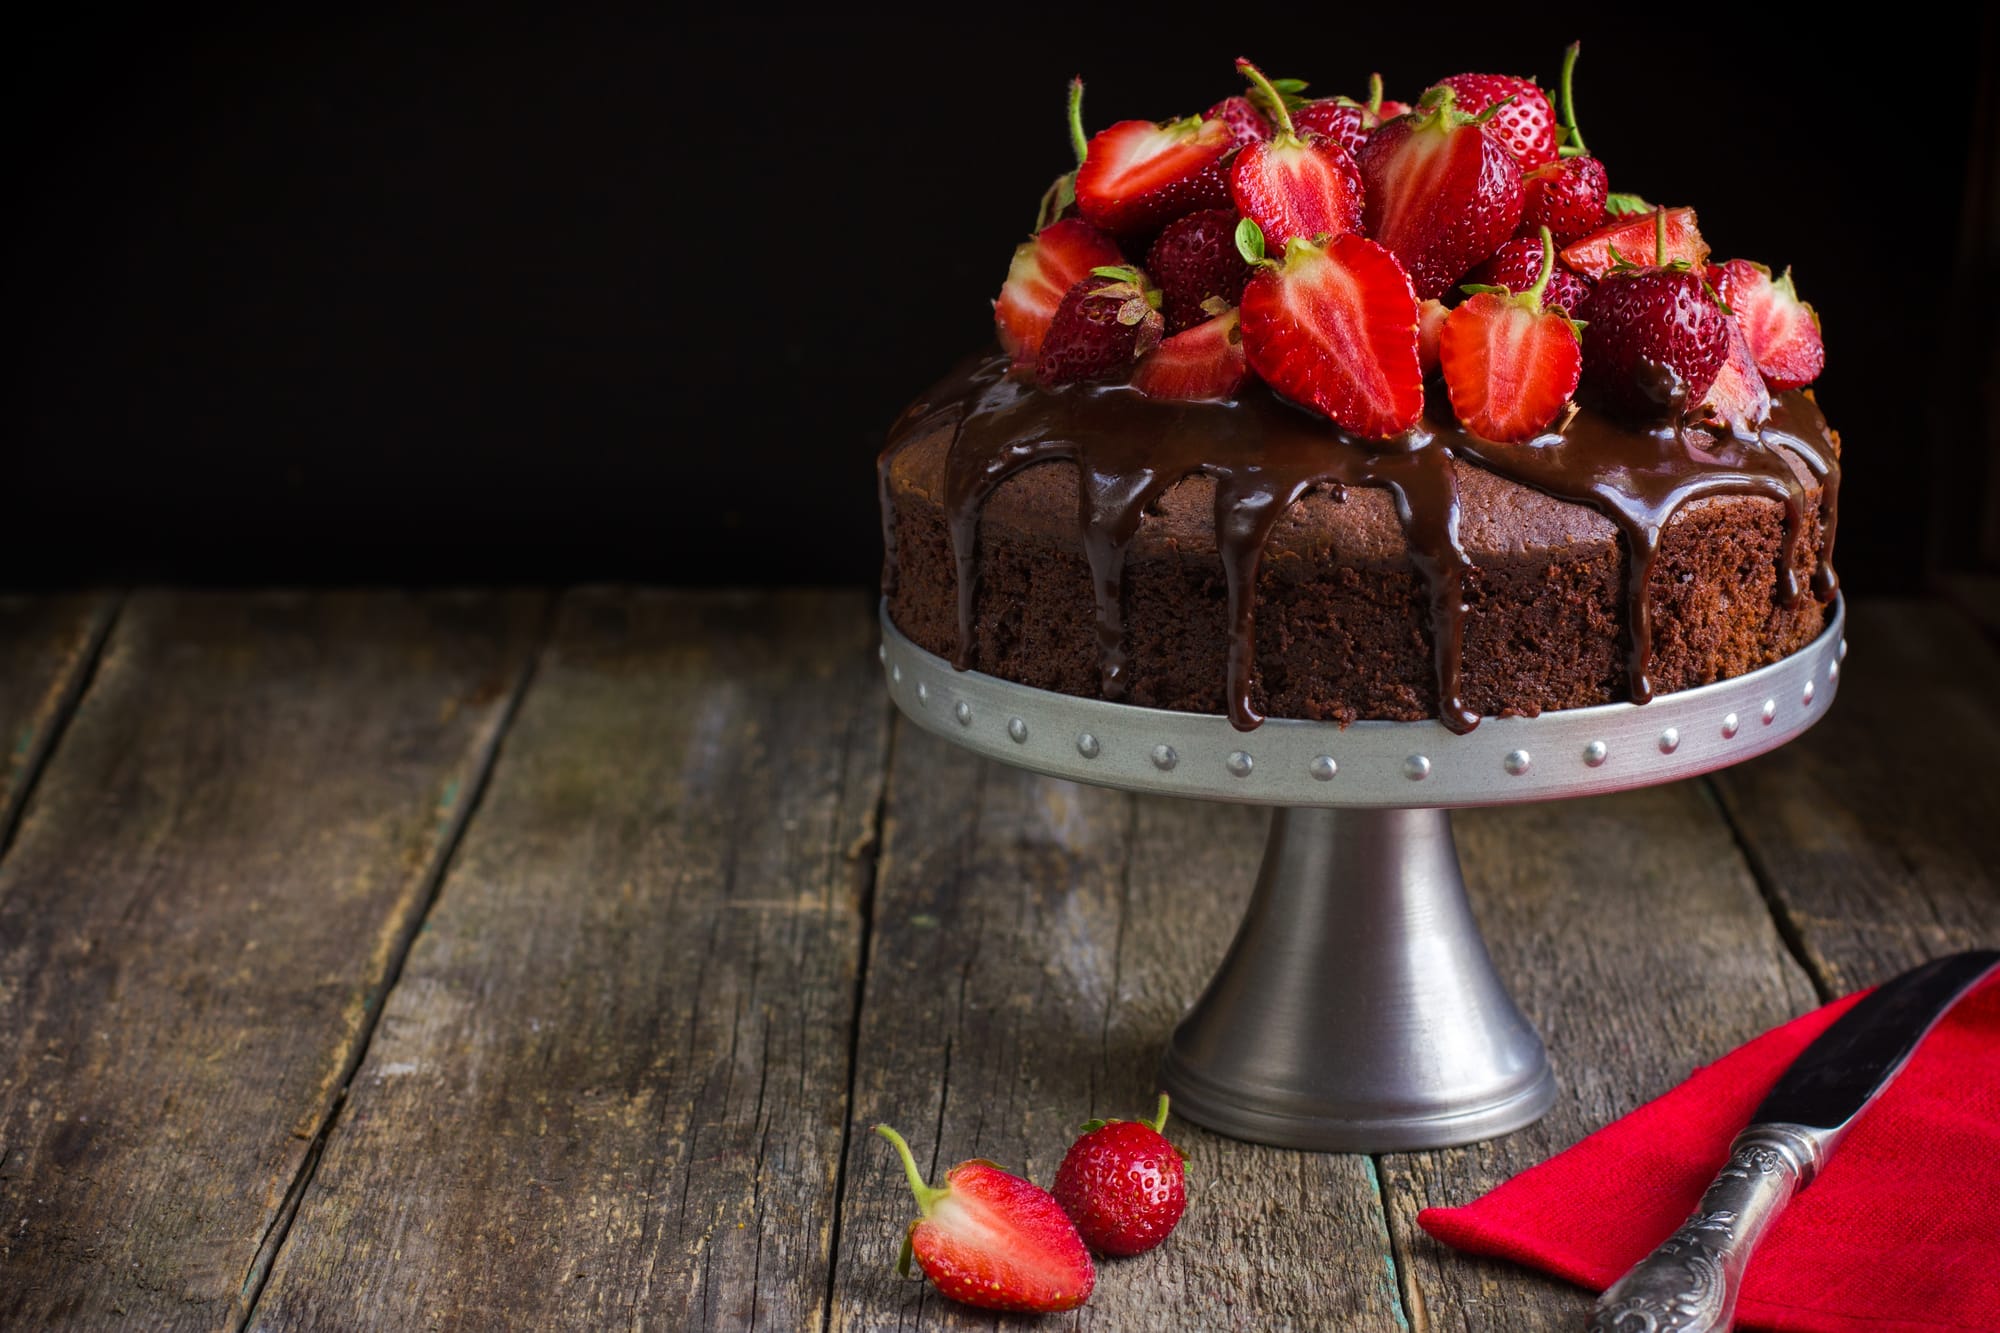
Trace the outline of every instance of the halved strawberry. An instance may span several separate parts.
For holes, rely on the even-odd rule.
[[[1825,354],[1818,317],[1812,306],[1798,299],[1789,268],[1775,280],[1767,267],[1749,260],[1733,260],[1709,270],[1710,281],[1741,323],[1748,345],[1765,383],[1774,391],[1802,388],[1817,378],[1823,368]]]
[[[963,1303],[994,1310],[1043,1313],[1071,1310],[1083,1304],[1094,1287],[1095,1267],[1075,1226],[1052,1195],[1032,1183],[983,1160],[967,1160],[949,1170],[944,1187],[932,1188],[923,1180],[906,1141],[888,1125],[876,1125],[876,1132],[894,1145],[922,1215],[908,1229],[898,1269],[906,1276],[912,1256],[941,1294]]]
[[[1440,362],[1439,339],[1450,310],[1439,301],[1427,297],[1419,303],[1419,359],[1423,375],[1427,379],[1438,371]]]
[[[1542,297],[1556,266],[1552,235],[1543,228],[1542,269],[1533,285],[1516,295],[1503,288],[1479,288],[1448,315],[1439,342],[1440,363],[1455,415],[1468,430],[1491,441],[1523,443],[1543,431],[1575,393],[1581,372],[1582,354],[1578,328],[1564,313],[1543,309]]]
[[[1123,265],[1124,259],[1115,243],[1082,218],[1065,218],[1051,223],[1016,249],[1005,283],[994,304],[997,338],[1017,368],[1034,364],[1041,342],[1067,291],[1096,268]]]
[[[1217,400],[1233,397],[1248,375],[1248,364],[1241,336],[1239,312],[1234,307],[1164,340],[1136,364],[1129,379],[1132,386],[1151,398],[1182,400]]]
[[[1352,232],[1324,248],[1296,238],[1287,246],[1281,263],[1265,258],[1255,224],[1245,221],[1246,256],[1260,268],[1246,287],[1241,308],[1243,340],[1251,367],[1279,393],[1303,406],[1319,411],[1352,433],[1371,438],[1389,438],[1411,429],[1422,415],[1422,374],[1418,350],[1419,305],[1408,275],[1387,248]]]
[[[1498,106],[1489,123],[1489,131],[1512,152],[1525,172],[1557,159],[1557,118],[1547,95],[1530,79],[1498,74],[1459,74],[1443,79],[1435,86],[1452,88],[1459,111],[1475,116]]]
[[[1771,407],[1770,393],[1759,371],[1738,316],[1729,320],[1729,343],[1724,362],[1700,407],[1700,416],[1727,429],[1739,438],[1754,440],[1758,438],[1758,428],[1769,418]]]
[[[1700,234],[1694,209],[1683,207],[1621,216],[1562,250],[1563,263],[1594,281],[1610,271],[1619,259],[1632,264],[1685,262],[1698,267],[1705,263],[1710,250]],[[1665,214],[1665,238],[1663,247],[1657,244],[1655,212]]]
[[[1238,211],[1258,225],[1270,250],[1279,251],[1293,238],[1324,241],[1358,229],[1363,212],[1361,175],[1350,154],[1336,140],[1325,138],[1301,139],[1276,89],[1253,63],[1239,58],[1237,67],[1264,95],[1277,121],[1276,133],[1268,142],[1249,143],[1237,154],[1229,173],[1229,191]]]
[[[1076,200],[1085,218],[1107,231],[1126,235],[1150,231],[1187,212],[1230,203],[1223,158],[1235,148],[1235,139],[1224,120],[1194,117],[1162,124],[1138,120],[1120,121],[1091,138],[1075,181]]]
[[[1408,271],[1419,296],[1440,298],[1473,266],[1490,256],[1516,229],[1522,210],[1521,168],[1515,157],[1474,118],[1457,110],[1453,88],[1444,85],[1427,91],[1416,113],[1387,122],[1371,136],[1358,161],[1365,185],[1366,232],[1390,250]]]

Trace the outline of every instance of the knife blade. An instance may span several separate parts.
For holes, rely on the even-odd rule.
[[[1729,1328],[1749,1257],[1772,1221],[1798,1191],[1809,1185],[1852,1126],[1903,1068],[1923,1039],[1955,1003],[2000,967],[2000,950],[1957,953],[1933,960],[1884,983],[1841,1016],[1797,1056],[1732,1143],[1729,1160],[1705,1192],[1695,1211],[1677,1231],[1603,1293],[1592,1310],[1589,1333],[1702,1333]]]

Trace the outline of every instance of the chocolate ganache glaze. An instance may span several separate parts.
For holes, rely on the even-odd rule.
[[[1564,501],[1591,506],[1615,523],[1626,545],[1627,687],[1635,703],[1652,698],[1649,578],[1664,527],[1680,507],[1701,497],[1736,494],[1768,497],[1785,506],[1785,536],[1777,593],[1788,605],[1804,595],[1806,582],[1793,566],[1807,496],[1797,474],[1779,451],[1790,451],[1819,481],[1822,534],[1810,589],[1824,603],[1838,586],[1831,565],[1839,475],[1836,445],[1814,401],[1800,390],[1774,396],[1771,417],[1753,438],[1687,425],[1678,385],[1662,385],[1659,421],[1628,424],[1575,404],[1553,429],[1522,445],[1490,442],[1428,412],[1419,427],[1390,441],[1360,440],[1253,383],[1233,401],[1155,401],[1126,386],[1081,385],[1051,393],[1009,376],[1004,356],[970,360],[902,414],[877,465],[885,538],[885,588],[893,592],[898,572],[889,466],[902,447],[942,429],[952,431],[943,498],[957,570],[958,633],[955,666],[971,665],[978,576],[978,529],[983,502],[1008,477],[1039,462],[1068,459],[1081,473],[1077,522],[1094,587],[1101,695],[1124,698],[1131,668],[1125,645],[1123,581],[1126,551],[1148,507],[1183,478],[1202,473],[1215,481],[1214,526],[1228,598],[1227,703],[1233,725],[1247,731],[1263,721],[1251,702],[1257,571],[1277,521],[1311,488],[1380,487],[1390,494],[1415,567],[1426,589],[1440,720],[1457,733],[1473,730],[1480,718],[1463,703],[1460,681],[1468,558],[1459,539],[1460,512],[1455,457]]]

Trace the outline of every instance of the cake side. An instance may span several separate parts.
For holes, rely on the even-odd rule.
[[[1252,699],[1269,716],[1350,722],[1359,719],[1417,720],[1438,715],[1429,603],[1388,492],[1371,486],[1312,490],[1276,524],[1258,569]],[[1464,698],[1481,715],[1531,714],[1625,699],[1626,550],[1614,523],[1586,506],[1561,501],[1459,460],[1460,537],[1471,566],[1465,587]],[[1653,682],[1658,693],[1684,689],[1753,670],[1801,648],[1819,634],[1827,609],[1807,595],[1785,606],[1778,587],[1786,510],[1780,502],[1750,494],[1691,500],[1666,524],[1646,594],[1654,610]],[[1018,683],[1085,697],[1102,697],[1092,579],[1077,518],[1079,474],[1074,464],[1040,463],[1002,482],[981,509],[970,667]],[[1124,599],[1130,703],[1185,711],[1226,712],[1227,588],[1214,534],[1214,482],[1198,474],[1176,484],[1145,514],[1126,554]],[[958,648],[958,588],[944,495],[949,429],[905,443],[888,463],[888,500],[898,571],[887,605],[897,627],[927,650],[950,658]],[[1820,549],[1819,484],[1803,464],[1787,456],[1804,490],[1807,516],[1794,555],[1799,568],[1811,569]]]

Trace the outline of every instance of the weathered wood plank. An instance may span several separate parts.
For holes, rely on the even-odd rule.
[[[856,594],[745,595],[589,592],[571,595],[459,856],[407,964],[252,1321],[262,1328],[588,1328],[612,1324],[793,1329],[816,1325],[824,1308],[866,892],[888,734],[870,602]]]
[[[1381,1161],[1394,1231],[1419,1325],[1435,1329],[1571,1330],[1580,1327],[1588,1294],[1513,1265],[1474,1259],[1436,1244],[1415,1225],[1421,1207],[1464,1203],[1664,1091],[1702,1064],[1817,1002],[1809,980],[1787,953],[1726,824],[1700,784],[1684,783],[1610,797],[1459,814],[1455,822],[1468,883],[1497,968],[1548,1043],[1561,1085],[1557,1105],[1538,1125],[1496,1141],[1460,1149],[1388,1156]]]
[[[1852,648],[1835,702],[1819,725],[1786,748],[1715,776],[1717,790],[1777,909],[1830,993],[1845,993],[1953,949],[2000,944],[2000,880],[1991,851],[2000,806],[2000,656],[1982,632],[1941,602],[1863,600],[1851,605],[1848,636]]]
[[[894,1122],[939,1172],[965,1157],[987,1156],[1047,1184],[1079,1123],[1093,1115],[1134,1115],[1153,1101],[1156,1059],[1173,1024],[1196,997],[1226,947],[1254,876],[1267,816],[1247,808],[1147,799],[1045,779],[976,759],[905,724],[898,732],[873,921],[831,1323],[837,1329],[992,1327],[994,1319],[940,1300],[927,1284],[899,1279],[892,1268],[913,1204],[890,1152],[867,1132],[876,1121]],[[1191,1207],[1170,1242],[1138,1259],[1104,1262],[1089,1305],[1051,1326],[1098,1330],[1301,1327],[1394,1329],[1400,1314],[1378,1191],[1368,1159],[1276,1151],[1228,1141],[1176,1121],[1169,1135],[1190,1154]]]
[[[44,596],[0,596],[0,852],[5,850],[34,776],[42,765],[86,675],[100,639],[115,612],[115,599],[107,595],[75,593]]]
[[[235,1318],[261,1246],[339,1090],[493,744],[540,619],[536,598],[372,595],[154,595],[130,600],[0,871],[0,1325],[217,1327]]]

